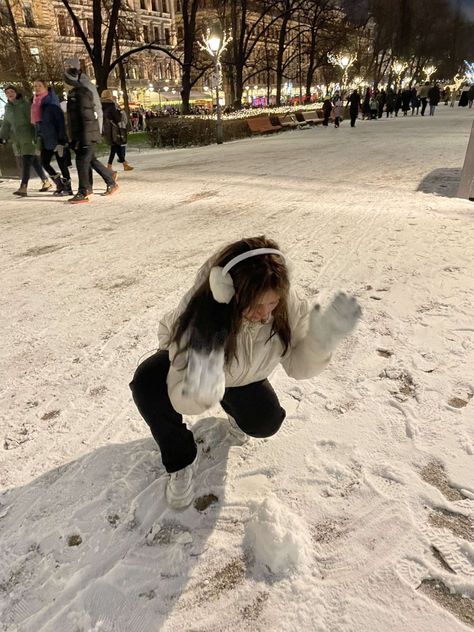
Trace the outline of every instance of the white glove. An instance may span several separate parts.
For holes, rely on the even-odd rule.
[[[329,352],[333,351],[340,341],[350,333],[355,327],[362,314],[362,310],[355,297],[348,296],[343,292],[339,292],[333,299],[329,306],[325,311],[321,313],[319,305],[315,305],[310,315],[309,336],[316,341],[318,345],[325,351]]]
[[[54,149],[54,153],[55,151],[58,155],[58,156],[62,158],[64,154],[64,145],[58,144]]]
[[[189,398],[196,402],[209,408],[221,401],[224,395],[225,387],[224,362],[224,349],[214,350],[209,353],[193,349],[189,349],[188,356],[188,362],[182,388],[182,397]]]

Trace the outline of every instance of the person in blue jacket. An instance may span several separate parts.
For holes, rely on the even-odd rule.
[[[51,87],[42,79],[36,79],[33,84],[34,96],[31,111],[32,122],[36,127],[41,149],[41,163],[46,172],[50,175],[56,186],[55,195],[73,195],[69,167],[71,163],[69,150],[67,144],[67,135],[64,114],[60,106],[59,98]],[[60,174],[51,164],[51,159],[55,157],[59,166]]]

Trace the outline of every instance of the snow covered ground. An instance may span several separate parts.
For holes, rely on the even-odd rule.
[[[92,204],[72,207],[48,194],[32,193],[28,199],[13,198],[14,182],[0,183],[1,269],[1,359],[0,630],[26,632],[205,632],[241,630],[335,632],[462,632],[474,627],[474,470],[473,466],[474,376],[474,203],[452,197],[460,173],[474,112],[440,107],[434,118],[411,117],[358,123],[355,129],[314,128],[211,147],[130,154],[136,171],[120,175],[121,192],[109,199],[95,195]],[[281,431],[269,440],[253,440],[245,447],[232,446],[221,409],[193,420],[203,453],[198,479],[198,503],[180,514],[168,510],[162,498],[166,477],[154,443],[131,400],[128,384],[140,359],[156,347],[158,315],[174,306],[209,253],[230,240],[263,233],[276,238],[295,264],[295,281],[305,295],[325,304],[338,288],[356,293],[364,309],[363,323],[337,352],[329,368],[316,379],[296,383],[279,370],[271,378],[288,416]]]

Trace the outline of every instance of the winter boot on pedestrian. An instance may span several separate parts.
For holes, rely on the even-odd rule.
[[[64,179],[58,174],[52,178],[53,181],[56,186],[56,191],[52,194],[56,196],[57,196],[61,195],[64,188],[63,181],[64,183]]]
[[[239,427],[234,419],[228,414],[229,427],[228,431],[231,438],[234,444],[234,445],[238,445],[242,446],[248,443],[250,437]]]
[[[66,196],[70,196],[74,195],[72,189],[72,184],[70,179],[68,179],[62,178],[62,189],[60,193],[55,193],[55,195]]]
[[[68,203],[73,204],[80,204],[89,203],[89,199],[88,196],[78,192],[75,196],[68,200]]]
[[[114,184],[112,185],[107,185],[106,191],[102,194],[105,196],[110,196],[117,192],[119,188],[119,185],[114,182]]]
[[[40,191],[38,192],[46,192],[50,190],[52,188],[53,184],[47,179],[48,180],[44,180],[42,184],[42,188],[38,190]]]
[[[124,161],[123,164],[123,170],[126,171],[130,171],[134,169],[134,167],[130,165],[127,161]]]
[[[193,463],[182,469],[170,474],[166,485],[165,496],[168,504],[172,509],[179,510],[184,509],[192,503],[195,494],[194,483],[194,479],[198,464],[198,454]]]
[[[13,194],[22,197],[26,197],[27,195],[27,186],[23,185],[21,185],[18,190],[14,191]]]

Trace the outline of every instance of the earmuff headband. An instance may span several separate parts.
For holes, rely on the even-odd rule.
[[[230,260],[223,268],[219,266],[215,266],[210,270],[209,281],[210,287],[213,297],[217,302],[229,304],[235,294],[235,290],[232,278],[229,273],[229,270],[238,263],[250,257],[268,254],[275,254],[280,256],[285,259],[284,255],[280,250],[269,248],[258,248],[243,253]]]

